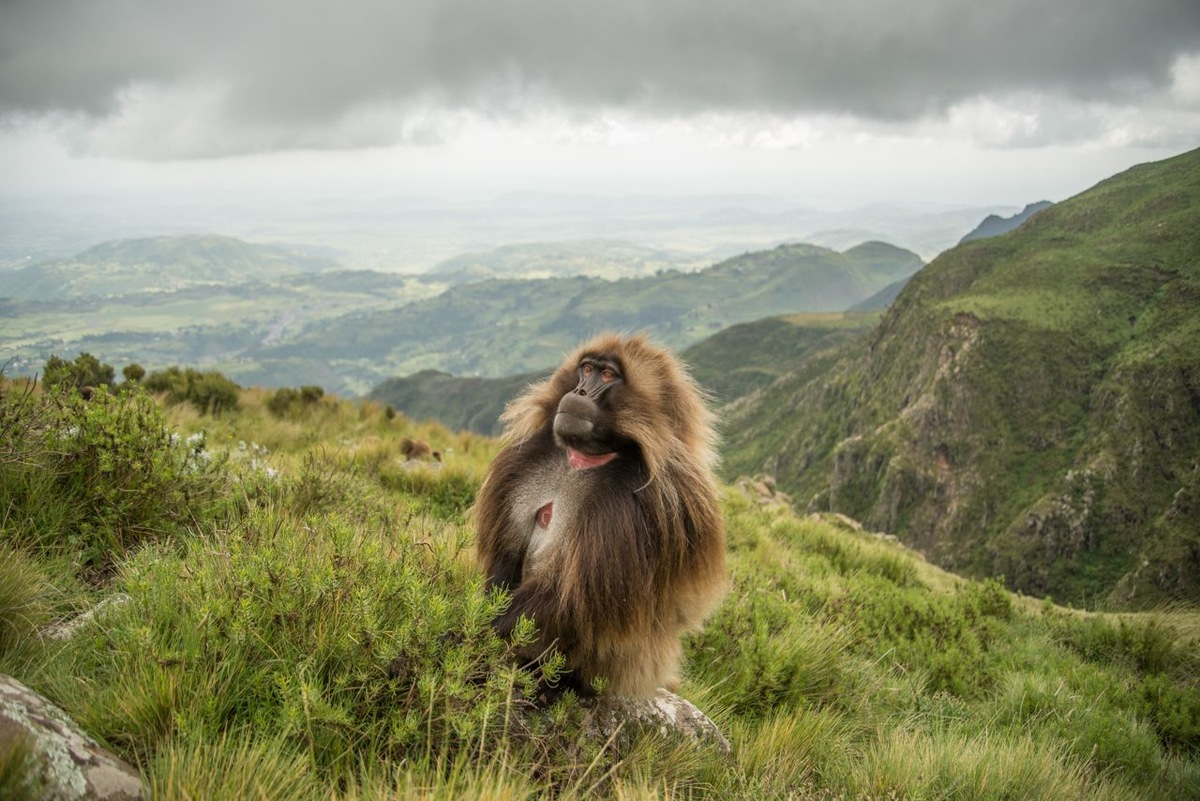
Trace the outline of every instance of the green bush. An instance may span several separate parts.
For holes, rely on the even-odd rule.
[[[1048,620],[1056,639],[1093,663],[1104,665],[1120,665],[1147,675],[1166,673],[1182,678],[1195,677],[1200,671],[1200,657],[1174,626],[1154,614],[1136,619],[1119,618],[1114,620],[1099,616],[1080,616],[1050,613]]]
[[[286,494],[294,510],[300,515],[344,504],[353,489],[351,476],[333,455],[320,446],[305,453],[298,475],[285,481]]]
[[[711,621],[688,643],[689,666],[698,681],[716,685],[715,698],[742,717],[764,718],[782,710],[792,710],[803,704],[818,707],[834,702],[850,683],[840,658],[850,646],[842,634],[811,619],[797,615],[797,607],[777,595],[754,592],[743,586],[735,586],[731,598]]]
[[[298,389],[286,387],[278,389],[267,402],[267,408],[275,417],[282,418],[298,415],[304,410],[317,404],[324,395],[324,390],[321,386],[307,385]]]
[[[151,372],[143,382],[143,386],[152,393],[165,393],[170,404],[189,402],[201,413],[216,414],[237,409],[239,399],[239,386],[218,371],[199,371],[192,368],[182,369],[173,365],[165,370]]]
[[[107,568],[138,543],[183,529],[219,498],[225,475],[221,460],[210,458],[201,436],[185,442],[168,430],[157,403],[140,389],[111,395],[102,386],[88,402],[74,391],[50,390],[40,396],[5,395],[0,401],[0,419],[8,419],[8,457],[0,462],[0,502],[14,524],[4,526],[5,538],[18,545],[47,552],[74,553],[88,569]]]
[[[115,371],[112,365],[102,363],[94,356],[89,353],[83,352],[72,362],[68,362],[55,355],[50,357],[43,369],[43,384],[48,388],[71,387],[78,389],[112,385],[115,375]]]
[[[1001,623],[1012,613],[1005,592],[996,578],[982,583],[970,583],[952,594],[932,593],[923,588],[898,586],[884,579],[863,574],[850,595],[855,600],[854,613],[847,621],[860,627],[864,635],[864,645],[872,654],[925,674],[928,692],[946,691],[962,697],[978,697],[995,679],[997,666],[988,653],[993,643],[1005,631]]]
[[[1200,755],[1200,688],[1179,684],[1160,673],[1143,679],[1140,690],[1143,714],[1151,721],[1160,739],[1167,747],[1193,757]]]

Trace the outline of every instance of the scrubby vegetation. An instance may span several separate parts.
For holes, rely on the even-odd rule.
[[[160,405],[137,383],[83,401],[73,389],[0,383],[0,669],[43,693],[142,771],[156,798],[382,799],[387,798],[642,798],[1185,799],[1200,795],[1200,617],[1185,611],[1116,616],[1085,614],[1009,594],[997,581],[973,582],[945,574],[898,545],[832,518],[799,518],[728,489],[723,502],[729,528],[732,590],[713,620],[687,643],[688,667],[681,693],[710,714],[734,744],[729,756],[653,733],[601,743],[585,734],[586,709],[570,696],[544,711],[527,702],[535,678],[513,668],[488,623],[506,599],[484,594],[472,557],[468,506],[498,444],[325,395],[274,414],[269,390],[239,390],[237,406],[202,412],[190,404]],[[443,464],[403,467],[398,445],[403,437],[420,438],[443,453]],[[45,637],[47,626],[99,607],[99,612],[66,641]],[[19,787],[20,757],[0,764],[0,786]]]
[[[113,384],[115,373],[113,366],[102,362],[92,354],[83,352],[71,362],[55,355],[50,357],[46,363],[43,373],[43,380],[47,387],[69,386],[77,389]]]

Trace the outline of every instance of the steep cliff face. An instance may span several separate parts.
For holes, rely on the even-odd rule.
[[[913,278],[877,327],[826,365],[788,375],[729,413],[729,473],[768,469],[799,503],[844,513],[896,535],[945,567],[975,574],[1001,574],[1017,589],[1075,602],[1153,603],[1172,596],[1200,600],[1200,518],[1196,512],[1200,463],[1200,155],[1200,151],[1134,169],[1041,213],[1013,233],[960,246],[938,258]]]

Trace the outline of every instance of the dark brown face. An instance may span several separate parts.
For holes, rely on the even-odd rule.
[[[578,364],[578,384],[560,400],[553,425],[556,441],[562,446],[587,454],[598,454],[612,452],[617,448],[619,439],[612,428],[613,406],[624,380],[619,364],[613,359],[603,356],[587,356]]]

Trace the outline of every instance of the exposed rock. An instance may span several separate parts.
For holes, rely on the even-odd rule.
[[[828,513],[814,514],[810,515],[810,517],[827,522],[858,532],[864,532],[864,527],[860,522],[844,514],[837,512],[826,512]]]
[[[130,598],[127,594],[119,593],[103,600],[94,607],[71,619],[48,627],[42,633],[49,639],[66,640],[73,636],[80,629],[106,610],[119,607],[128,602]]]
[[[790,507],[792,502],[790,497],[777,489],[775,478],[769,475],[760,474],[752,477],[743,477],[738,480],[737,486],[745,496],[760,506],[769,507]]]
[[[731,753],[730,743],[721,733],[714,722],[689,701],[661,687],[653,699],[607,698],[597,703],[591,714],[597,737],[606,740],[618,733],[642,730],[655,730],[665,736],[675,732],[699,744],[714,746],[723,753]]]
[[[127,801],[149,798],[137,771],[101,746],[76,726],[62,710],[9,676],[0,675],[0,757],[6,757],[18,749],[27,749],[30,758],[26,782],[30,796],[53,801],[74,801],[78,799],[93,801]]]

